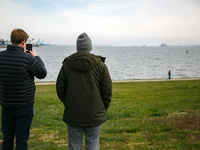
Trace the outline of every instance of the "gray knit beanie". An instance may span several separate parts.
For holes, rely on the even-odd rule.
[[[76,47],[77,51],[84,51],[90,53],[90,52],[92,49],[92,43],[90,37],[85,33],[83,33],[79,35],[76,42]]]

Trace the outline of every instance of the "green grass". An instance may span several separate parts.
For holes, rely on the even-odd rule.
[[[113,83],[113,95],[111,104],[108,110],[108,119],[102,126],[100,137],[100,149],[121,150],[159,149],[161,150],[165,149],[188,150],[195,150],[200,148],[200,80],[194,81],[180,81],[158,82],[139,82],[117,83]],[[35,114],[31,128],[29,142],[29,149],[42,150],[63,150],[68,148],[67,125],[62,120],[64,108],[63,104],[58,99],[56,94],[55,85],[37,85],[37,88],[34,107]],[[0,140],[4,136],[0,132]]]

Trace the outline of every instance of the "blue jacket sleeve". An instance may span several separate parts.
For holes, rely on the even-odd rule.
[[[45,66],[42,60],[39,56],[35,56],[35,57],[31,55],[29,62],[29,66],[30,66],[29,70],[32,75],[40,79],[42,79],[46,77],[47,73]]]

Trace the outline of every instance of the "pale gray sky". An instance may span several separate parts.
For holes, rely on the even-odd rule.
[[[36,0],[32,1],[22,0],[0,0],[0,38],[9,39],[11,31],[15,28],[22,28],[33,38],[37,41],[39,38],[52,44],[71,45],[75,45],[76,37],[83,32],[86,32],[91,38],[94,45],[106,45],[125,46],[136,45],[140,46],[144,44],[148,46],[157,46],[163,43],[170,45],[177,45],[180,43],[200,44],[200,0],[130,0]]]

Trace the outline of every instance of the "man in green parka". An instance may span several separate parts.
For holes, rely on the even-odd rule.
[[[83,133],[85,133],[85,140],[86,150],[99,150],[99,136],[101,128],[101,124],[107,120],[107,110],[110,104],[112,95],[112,83],[109,72],[106,65],[104,64],[105,58],[100,56],[95,55],[90,53],[92,49],[92,43],[90,37],[86,33],[82,33],[77,39],[76,46],[77,52],[68,57],[64,59],[63,64],[59,73],[56,84],[56,88],[59,99],[63,102],[65,108],[63,116],[63,121],[67,124],[68,132],[68,150],[81,150],[82,146]]]

